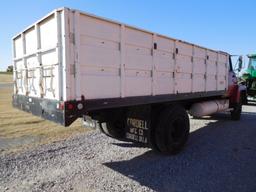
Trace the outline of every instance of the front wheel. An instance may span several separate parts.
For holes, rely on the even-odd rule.
[[[234,106],[233,110],[231,112],[231,119],[236,121],[240,120],[242,109],[242,105],[240,101],[238,104],[237,102]]]
[[[241,99],[241,103],[244,105],[247,105],[248,104],[247,93],[247,92],[243,90],[244,91],[241,91],[240,95]]]
[[[187,113],[185,109],[181,106],[175,106],[169,106],[165,109],[163,110],[158,119],[158,125],[156,126],[155,135],[155,141],[156,147],[161,153],[169,155],[173,155],[179,153],[183,148],[188,139],[190,127],[188,114]]]

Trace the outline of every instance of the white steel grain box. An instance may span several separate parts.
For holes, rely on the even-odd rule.
[[[54,11],[35,23],[13,38],[14,88],[15,95],[56,101],[57,102],[106,99],[114,98],[119,99],[139,97],[149,97],[151,101],[162,96],[173,96],[183,94],[190,94],[190,97],[201,95],[221,95],[228,88],[228,70],[229,54],[209,49],[131,26],[68,8],[62,8]]]

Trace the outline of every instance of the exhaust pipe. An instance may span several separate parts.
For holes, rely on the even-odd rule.
[[[219,112],[224,111],[228,109],[229,109],[229,100],[227,99],[223,100],[215,100],[202,102],[198,103],[194,103],[191,107],[189,111],[189,114],[196,117],[200,117],[213,114]]]

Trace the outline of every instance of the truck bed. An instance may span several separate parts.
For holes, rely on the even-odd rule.
[[[35,23],[13,38],[14,88],[14,106],[66,125],[66,112],[68,108],[68,103],[82,104],[83,108],[74,112],[80,116],[87,111],[113,107],[134,105],[158,102],[164,102],[209,97],[222,96],[228,87],[228,70],[229,54],[213,50],[138,28],[76,10],[65,8],[61,8],[54,11]],[[51,117],[57,110],[59,114]],[[169,22],[167,26],[172,26]]]

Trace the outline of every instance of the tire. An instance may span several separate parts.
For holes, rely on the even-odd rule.
[[[243,105],[247,105],[248,104],[247,93],[246,91],[241,91],[241,101]]]
[[[107,136],[118,139],[121,139],[125,137],[125,125],[123,119],[118,119],[116,120],[109,121],[107,122],[103,122],[99,124],[100,131],[107,135]]]
[[[188,139],[190,127],[188,114],[184,108],[180,106],[169,106],[161,112],[158,121],[155,132],[155,143],[158,150],[159,151],[164,154],[169,155],[174,155],[179,153],[183,148]]]
[[[242,110],[242,106],[241,101],[240,103],[236,103],[234,106],[234,108],[231,112],[231,119],[236,121],[240,120]]]

